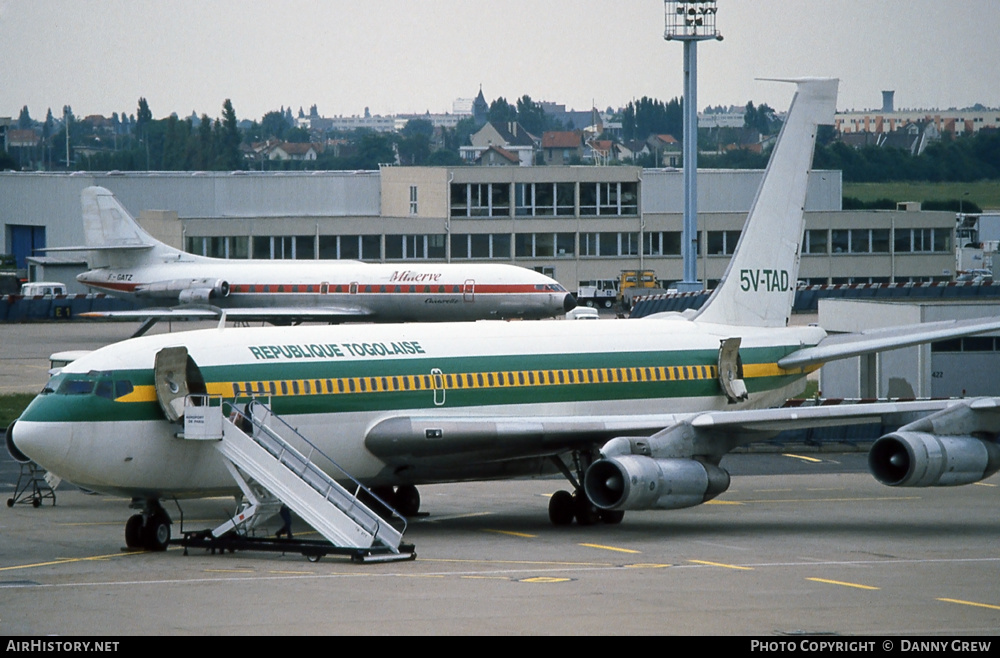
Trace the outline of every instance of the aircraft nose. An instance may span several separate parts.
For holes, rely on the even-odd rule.
[[[58,470],[65,458],[70,444],[69,437],[65,436],[51,423],[27,421],[22,419],[14,422],[8,429],[6,435],[6,443],[8,451],[14,459],[22,463],[32,460],[47,470]]]
[[[31,461],[24,453],[20,451],[14,441],[13,431],[17,421],[13,421],[7,428],[5,434],[5,440],[6,448],[11,457],[17,462],[22,464]]]
[[[563,301],[563,307],[565,312],[568,312],[574,309],[577,305],[577,301],[571,293],[567,293]]]

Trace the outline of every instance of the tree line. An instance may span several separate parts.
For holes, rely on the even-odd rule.
[[[34,121],[25,106],[16,120],[20,129],[41,127],[42,161],[48,168],[63,159],[67,125],[70,131],[70,140],[79,152],[72,166],[95,170],[234,170],[256,166],[244,156],[244,147],[271,139],[308,143],[313,136],[304,128],[296,127],[290,108],[270,112],[241,130],[232,103],[227,99],[222,106],[222,117],[214,120],[205,115],[155,120],[145,98],[140,98],[134,115],[114,114],[105,133],[88,133],[86,124],[76,120],[69,105],[63,108],[64,121],[60,128],[49,109],[44,123]],[[964,182],[1000,178],[1000,132],[986,129],[972,135],[954,136],[946,132],[917,156],[900,149],[872,146],[856,148],[839,141],[832,127],[821,127],[813,164],[816,168],[842,170],[845,182],[929,181],[934,182]],[[266,162],[267,168],[354,169],[376,169],[380,164],[398,162],[403,165],[462,165],[459,149],[479,127],[472,117],[462,119],[454,129],[437,129],[426,119],[411,119],[400,133],[382,133],[360,130],[325,137],[340,137],[345,148],[321,150],[316,161]],[[774,135],[782,126],[771,107],[749,103],[744,108],[744,128],[700,129],[699,134],[699,166],[726,168],[765,168],[770,150],[723,149],[723,144],[737,141],[743,133]],[[623,141],[646,139],[651,133],[682,137],[683,101],[679,98],[663,101],[645,96],[629,103],[613,117],[621,123]],[[566,128],[526,94],[512,103],[500,96],[490,104],[487,119],[499,123],[517,122],[537,137],[546,131]],[[0,151],[0,168],[19,168],[20,163]],[[317,106],[311,106],[309,116],[318,116]],[[656,166],[651,162],[637,162],[643,165]]]

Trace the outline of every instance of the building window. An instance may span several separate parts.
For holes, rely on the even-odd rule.
[[[319,253],[319,259],[326,260],[333,260],[339,258],[338,249],[338,236],[328,236],[324,235],[319,237],[318,245]]]
[[[434,234],[430,235],[385,235],[386,260],[408,259],[424,260],[429,259],[445,259],[445,236],[441,234]]]
[[[367,235],[363,236],[353,235],[343,236],[320,236],[320,257],[326,259],[357,260],[372,260],[377,261],[381,259],[381,241],[379,235]]]
[[[559,216],[571,216],[576,214],[575,205],[575,191],[576,187],[574,183],[554,183],[556,199],[556,214]]]
[[[551,233],[536,233],[534,236],[535,250],[535,256],[541,258],[550,258],[555,256],[555,235]]]
[[[514,240],[514,245],[515,257],[519,258],[526,257],[534,257],[534,234],[528,233],[523,234],[516,234]]]
[[[309,259],[313,260],[316,258],[315,243],[315,236],[296,236],[294,239],[294,259]]]
[[[516,216],[555,216],[554,183],[520,183],[515,186],[516,200],[515,211]]]
[[[418,190],[417,186],[413,185],[409,187],[409,215],[418,215]]]
[[[849,253],[850,249],[850,232],[847,230],[835,229],[831,231],[831,241],[832,253],[836,254],[845,253]]]
[[[707,238],[707,245],[708,255],[733,255],[740,236],[740,231],[708,231]]]
[[[452,234],[451,241],[452,258],[457,260],[472,259],[497,259],[510,260],[510,234]]]
[[[424,241],[425,236],[417,235],[386,235],[386,259],[424,259],[426,256]]]
[[[872,253],[889,253],[889,229],[834,229],[830,231],[833,253],[867,254]],[[805,253],[825,253],[821,251],[808,251]]]
[[[446,259],[446,251],[445,247],[446,241],[446,236],[443,234],[433,234],[426,236],[426,248],[427,258],[432,259]]]
[[[296,259],[296,243],[302,241],[304,252],[309,253],[310,247],[305,246],[306,242],[311,245],[313,240],[313,236],[253,236],[253,259]],[[314,253],[305,257],[314,259]]]
[[[197,237],[186,237],[186,251],[189,253],[216,258],[244,259],[249,258],[249,248],[250,238],[243,236],[213,237]]]
[[[638,212],[638,184],[634,182],[622,182],[618,183],[580,183],[580,216],[635,216]]]
[[[871,229],[871,253],[890,253],[890,233],[889,229]]]
[[[643,249],[644,255],[653,256],[680,255],[681,232],[649,232],[644,234],[643,241]]]
[[[508,217],[510,212],[510,183],[472,183],[468,184],[451,184],[451,217]]]
[[[556,233],[556,257],[567,257],[574,256],[576,252],[575,244],[576,244],[576,233]]]
[[[910,252],[951,252],[952,230],[940,228],[914,229],[896,229],[894,239],[894,249],[895,253]]]
[[[575,233],[524,233],[515,235],[515,256],[519,258],[538,258],[571,257],[575,255]]]
[[[829,233],[827,229],[815,230],[807,230],[804,231],[803,240],[802,253],[815,254],[828,254],[828,239]]]

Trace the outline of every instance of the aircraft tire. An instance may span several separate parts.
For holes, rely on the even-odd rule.
[[[142,516],[139,514],[133,514],[128,520],[125,526],[125,537],[126,547],[134,549],[143,548],[144,544],[142,540]]]
[[[624,510],[600,510],[599,514],[601,521],[605,524],[620,524],[624,518],[625,512]]]
[[[420,505],[420,496],[416,486],[412,485],[402,485],[396,488],[395,495],[395,502],[396,510],[404,517],[414,516],[418,514]]]
[[[387,520],[391,515],[390,509],[385,506],[387,505],[393,508],[397,505],[395,492],[391,486],[377,487],[371,489],[373,493],[386,504],[384,505],[363,492],[359,495],[359,499],[380,517]]]
[[[149,550],[157,552],[161,552],[166,550],[169,544],[171,534],[169,517],[163,512],[157,512],[150,516],[148,523],[143,530],[145,547]]]
[[[574,511],[578,524],[582,526],[589,526],[594,525],[601,520],[600,514],[598,508],[581,492],[577,492],[573,494],[574,504]]]
[[[563,490],[559,490],[550,497],[548,512],[551,523],[556,526],[567,526],[572,523],[574,516],[575,501],[572,495],[567,491]]]

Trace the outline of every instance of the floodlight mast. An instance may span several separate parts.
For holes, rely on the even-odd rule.
[[[696,46],[698,41],[713,39],[721,41],[722,37],[716,30],[717,0],[665,0],[665,41],[677,40],[683,42],[684,53],[683,130],[682,148],[684,191],[685,196],[682,241],[684,279],[675,286],[681,292],[701,290],[703,286],[697,279],[697,61]]]

